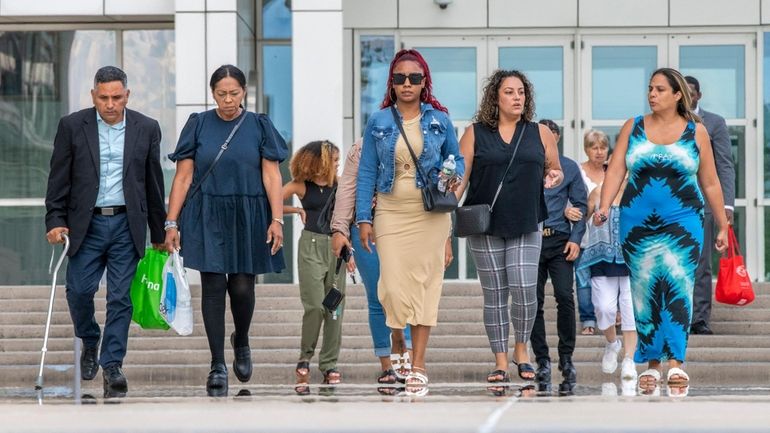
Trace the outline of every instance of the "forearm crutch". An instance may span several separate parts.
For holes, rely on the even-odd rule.
[[[68,234],[64,233],[61,235],[64,240],[64,247],[62,252],[53,271],[53,275],[46,323],[43,346],[41,350],[41,357],[39,371],[35,385],[35,390],[42,390],[43,386],[43,372],[51,322],[54,303],[58,272],[68,251],[70,244]],[[51,268],[55,254],[55,246],[52,251],[51,260],[49,264],[49,275],[51,272]]]

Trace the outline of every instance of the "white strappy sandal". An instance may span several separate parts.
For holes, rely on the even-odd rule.
[[[667,385],[684,385],[689,384],[689,380],[690,380],[688,375],[685,371],[678,367],[674,367],[669,369],[667,373]],[[679,379],[673,381],[671,380],[672,376],[679,376]]]

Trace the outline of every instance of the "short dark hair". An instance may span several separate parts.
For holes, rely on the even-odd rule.
[[[561,135],[560,129],[559,127],[553,120],[549,119],[540,119],[538,123],[546,126],[551,131],[554,133]]]
[[[212,91],[215,89],[217,83],[223,79],[229,77],[234,78],[245,91],[247,85],[246,80],[245,74],[237,67],[233,65],[229,64],[225,64],[216,69],[211,76],[210,83],[210,87]]]
[[[685,81],[689,84],[693,85],[696,91],[696,92],[700,93],[700,86],[699,81],[694,77],[689,75],[684,77]]]
[[[117,67],[113,66],[104,66],[99,69],[96,73],[94,79],[94,87],[101,83],[105,83],[117,81],[121,82],[124,88],[128,87],[127,86],[127,76],[124,71]]]

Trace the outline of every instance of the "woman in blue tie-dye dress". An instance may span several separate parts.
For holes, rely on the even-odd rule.
[[[628,169],[629,181],[621,202],[620,236],[623,241],[623,252],[630,271],[635,320],[639,338],[635,356],[636,363],[648,362],[649,369],[639,376],[639,386],[646,390],[656,387],[661,377],[661,362],[668,361],[667,382],[671,385],[686,385],[690,377],[680,368],[685,359],[692,309],[692,296],[696,269],[703,242],[703,195],[712,209],[723,209],[722,191],[717,176],[709,137],[699,119],[690,110],[690,99],[687,86],[680,72],[667,67],[653,72],[648,91],[648,100],[652,113],[627,120],[622,129],[614,151],[625,156],[612,158],[605,180],[599,210],[593,215],[595,224],[604,223],[611,203]],[[727,245],[727,220],[724,212],[714,212],[719,229],[715,247],[721,252]]]

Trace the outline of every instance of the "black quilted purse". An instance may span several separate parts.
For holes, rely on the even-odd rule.
[[[425,175],[411,146],[409,143],[401,122],[397,112],[395,106],[391,105],[391,110],[394,120],[398,127],[412,158],[418,173],[422,178],[425,186],[421,190],[422,197],[425,211],[443,213],[453,212],[458,207],[458,199],[454,193],[447,191],[446,193],[438,191],[438,185],[432,182],[429,177]]]
[[[485,203],[458,207],[455,211],[454,235],[458,237],[466,237],[468,236],[487,233],[490,227],[492,213],[505,179],[511,167],[517,152],[521,140],[524,135],[527,124],[525,123],[517,140],[512,156],[499,184],[491,205]]]

